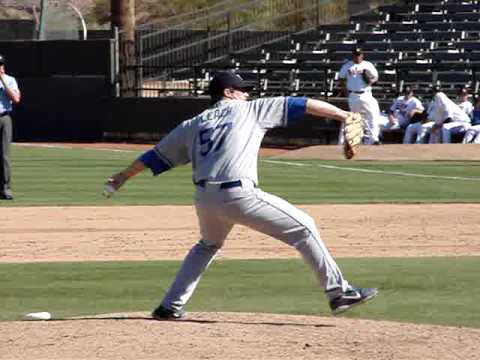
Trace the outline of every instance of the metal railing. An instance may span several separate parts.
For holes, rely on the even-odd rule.
[[[238,0],[234,1],[223,1],[212,7],[177,17],[176,20],[185,19],[167,27],[168,21],[148,24],[138,28],[136,34],[136,52],[137,56],[136,67],[137,84],[165,79],[172,73],[164,69],[179,66],[188,67],[205,64],[209,64],[228,58],[231,53],[245,52],[267,43],[288,39],[292,34],[312,30],[323,24],[340,23],[347,22],[351,14],[349,6],[356,0]],[[392,3],[392,0],[363,1],[368,8],[373,1],[377,6],[386,3]]]
[[[318,65],[307,70],[300,64],[289,68],[272,64],[259,62],[254,65],[232,65],[228,67],[217,64],[199,65],[188,67],[176,66],[158,67],[164,74],[163,78],[144,80],[140,88],[136,89],[139,97],[186,96],[200,96],[205,95],[210,79],[216,71],[228,69],[243,75],[245,80],[255,87],[251,93],[252,97],[287,95],[298,96],[308,96],[325,99],[340,96],[340,89],[337,84],[336,77],[338,70],[338,66],[328,64]],[[417,88],[417,94],[428,94],[430,88],[435,85],[449,85],[443,90],[455,97],[459,86],[435,80],[439,71],[464,71],[470,73],[470,80],[462,86],[468,86],[474,95],[478,94],[480,84],[478,76],[479,66],[466,63],[464,64],[432,64],[432,82],[428,84],[419,80],[413,83],[406,76],[410,69],[402,64],[392,64],[385,67],[379,66],[382,71],[388,70],[395,74],[394,79],[389,84],[383,83],[380,87],[374,86],[374,90],[378,99],[389,100],[393,99],[398,91],[402,90],[406,83]],[[320,76],[316,79],[301,79],[299,74],[306,71]],[[269,75],[281,70],[286,74],[290,77],[277,80]]]
[[[334,15],[335,20],[344,20],[348,17],[347,0],[331,1],[310,0],[306,1],[278,0],[265,1],[261,0],[253,0],[246,2],[236,2],[228,10],[212,11],[209,15],[160,31],[138,33],[137,42],[138,51],[141,56],[140,64],[150,66],[164,66],[181,64],[190,65],[207,61],[213,61],[227,55],[233,51],[241,51],[263,43],[283,36],[285,32],[293,32],[315,27],[325,22]],[[252,39],[250,31],[265,31],[261,36],[257,32]],[[284,32],[278,35],[278,31]]]

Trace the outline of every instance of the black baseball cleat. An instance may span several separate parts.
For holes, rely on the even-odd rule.
[[[160,305],[151,314],[154,319],[159,320],[176,320],[180,319],[185,315],[185,311],[183,309],[179,310],[171,310],[166,308],[161,305]]]
[[[13,200],[14,198],[12,194],[0,194],[0,199],[3,200]]]
[[[375,288],[358,288],[351,286],[340,296],[330,300],[329,304],[333,315],[337,315],[345,311],[350,309],[355,306],[365,302],[372,299],[378,294],[378,290]]]

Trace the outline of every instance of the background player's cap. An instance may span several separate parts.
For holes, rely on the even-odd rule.
[[[5,55],[4,57],[1,53],[0,55],[0,65],[2,64],[6,64],[6,62]]]
[[[469,93],[467,88],[460,88],[458,91],[458,95],[468,95]]]
[[[352,54],[354,55],[358,55],[363,54],[363,49],[360,47],[356,47],[352,50]]]
[[[238,75],[232,72],[226,71],[228,72],[220,72],[216,74],[210,82],[208,90],[208,95],[215,96],[222,95],[224,89],[231,88],[246,91],[250,91],[254,88],[247,83]]]
[[[440,86],[439,85],[435,85],[430,88],[430,93],[434,95],[435,94],[438,92],[441,92],[442,90]]]
[[[414,90],[410,85],[409,87],[408,85],[404,87],[403,92],[405,94],[409,94],[414,92]]]

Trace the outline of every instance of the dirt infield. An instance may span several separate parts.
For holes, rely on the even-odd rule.
[[[408,145],[398,144],[390,144],[378,146],[361,146],[357,155],[355,156],[354,161],[374,160],[383,161],[412,161],[435,160],[475,161],[480,161],[480,146],[476,144],[412,144]],[[331,146],[312,146],[292,151],[273,154],[277,157],[289,159],[310,159],[333,160],[344,160],[340,146]]]
[[[100,318],[88,318],[43,322],[0,322],[0,359],[44,359],[329,359],[474,359],[480,352],[480,329],[418,325],[327,317],[221,313],[191,313],[185,321],[165,322],[151,321],[146,313],[105,315]],[[0,262],[181,259],[198,238],[197,221],[192,206],[139,206],[135,207],[70,207],[0,208],[1,237],[0,246]],[[480,204],[437,204],[433,205],[311,205],[300,207],[313,216],[327,245],[336,257],[385,256],[480,255],[479,222]],[[234,227],[219,258],[285,258],[298,256],[296,252],[276,240],[242,227]],[[316,147],[308,149],[308,159],[315,150],[318,157],[337,156],[337,147]],[[298,158],[300,153],[271,150],[261,152],[266,156],[279,155]],[[131,145],[124,147],[115,145],[114,149],[141,150],[150,146]],[[451,156],[453,149],[442,149],[443,156]],[[62,144],[66,147],[84,147],[84,144]],[[345,226],[345,214],[349,214],[351,225]],[[112,149],[104,144],[96,144],[97,149]]]
[[[369,359],[467,359],[480,352],[480,330],[474,329],[390,323],[386,322],[327,318],[323,317],[252,314],[193,314],[179,323],[149,321],[147,314],[125,314],[126,319],[115,318],[41,322],[0,322],[0,346],[3,359],[143,359]],[[179,259],[199,237],[193,207],[128,207],[16,208],[0,209],[2,240],[0,244],[0,261],[5,262]],[[322,205],[301,207],[316,219],[323,237],[336,256],[480,255],[480,225],[474,215],[480,213],[480,205],[473,204],[453,205]],[[298,256],[295,252],[280,242],[242,227],[236,227],[226,243],[221,258],[269,258]],[[345,229],[343,216],[346,212],[352,216],[351,228]]]
[[[480,161],[480,146],[476,144],[412,144],[408,145],[398,144],[390,144],[378,146],[361,146],[358,153],[352,161],[375,160],[398,161],[446,160],[467,161]],[[260,157],[269,157],[291,159],[344,160],[341,146],[331,145],[319,145],[315,146],[310,146],[291,151],[278,148],[260,148]],[[139,152],[149,149],[154,145],[140,144],[102,143],[87,144],[81,143],[22,143],[16,145],[25,146],[40,146],[62,148],[93,148],[101,150],[111,150]]]
[[[0,217],[2,225],[2,241],[0,245],[0,262],[128,260],[180,259],[199,238],[195,209],[191,206],[137,206],[131,207],[18,207],[0,209]],[[480,255],[479,224],[480,204],[376,205],[307,205],[299,207],[314,217],[322,236],[334,255],[341,257],[364,256],[425,256],[448,255]],[[241,226],[235,226],[227,241],[219,258],[285,258],[298,256],[294,250],[272,238]],[[349,216],[349,226],[345,226],[345,213]]]

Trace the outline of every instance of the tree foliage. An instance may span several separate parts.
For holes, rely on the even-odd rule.
[[[172,0],[168,1],[148,0],[136,0],[136,20],[137,24],[142,24],[160,20],[179,14],[190,12],[201,8],[211,6],[220,1],[221,0]],[[92,9],[89,15],[89,20],[100,25],[104,25],[110,22],[110,0],[93,0],[93,4]]]

